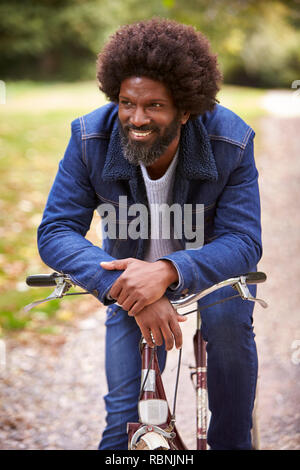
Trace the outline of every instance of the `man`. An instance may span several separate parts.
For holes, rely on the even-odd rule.
[[[140,361],[138,345],[142,333],[150,345],[158,344],[160,366],[163,370],[167,350],[182,346],[181,321],[169,301],[204,289],[227,278],[254,270],[262,254],[260,234],[260,208],[256,169],[253,156],[253,130],[235,114],[216,103],[221,77],[215,56],[211,53],[207,39],[191,27],[161,18],[121,27],[112,37],[98,56],[97,75],[101,89],[112,102],[73,122],[71,138],[51,191],[38,233],[38,241],[41,257],[51,268],[70,274],[75,283],[89,291],[108,307],[106,322],[106,368],[108,391],[106,396],[107,424],[98,449],[127,449],[126,423],[137,421],[137,405],[140,383]],[[202,333],[207,342],[209,406],[212,414],[208,435],[210,449],[251,449],[250,429],[257,374],[257,356],[252,325],[252,303],[235,299],[202,312]],[[158,218],[157,209],[161,204],[189,207],[193,225],[199,226],[198,214],[204,214],[203,243],[191,247],[189,235],[177,236],[179,228],[187,221],[173,218],[169,237],[145,235],[145,227],[157,228],[160,234],[162,220]],[[104,230],[102,248],[93,245],[85,239],[94,211],[97,207],[110,213],[116,230]],[[130,236],[130,224],[135,221],[131,209],[136,203],[149,210],[141,220],[143,236]],[[210,303],[228,296],[228,289],[223,289],[206,300]]]

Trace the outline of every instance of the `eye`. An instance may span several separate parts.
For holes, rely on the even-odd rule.
[[[154,109],[158,109],[162,108],[163,105],[161,103],[153,102],[155,103],[151,103],[149,107]]]
[[[130,107],[132,104],[130,101],[122,99],[120,102],[120,104],[124,107]]]

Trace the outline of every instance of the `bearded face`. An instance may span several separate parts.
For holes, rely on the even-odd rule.
[[[123,152],[126,159],[131,163],[137,165],[141,163],[146,166],[150,166],[167,152],[170,147],[175,141],[179,141],[180,131],[183,121],[181,114],[175,106],[171,94],[163,83],[146,77],[132,77],[123,81],[121,85],[119,97],[119,130]]]

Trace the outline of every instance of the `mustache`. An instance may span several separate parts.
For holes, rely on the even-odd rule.
[[[123,128],[126,131],[133,130],[146,132],[147,131],[156,131],[158,130],[157,127],[155,127],[147,125],[142,126],[138,127],[133,125],[126,124],[128,125],[124,125]]]

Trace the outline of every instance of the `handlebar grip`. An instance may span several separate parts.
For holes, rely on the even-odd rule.
[[[250,272],[245,275],[247,285],[248,284],[255,284],[265,282],[267,278],[266,274],[263,272]]]
[[[26,284],[31,287],[47,287],[56,286],[56,283],[55,278],[59,276],[59,274],[55,272],[51,274],[49,274],[31,275],[26,278]]]

